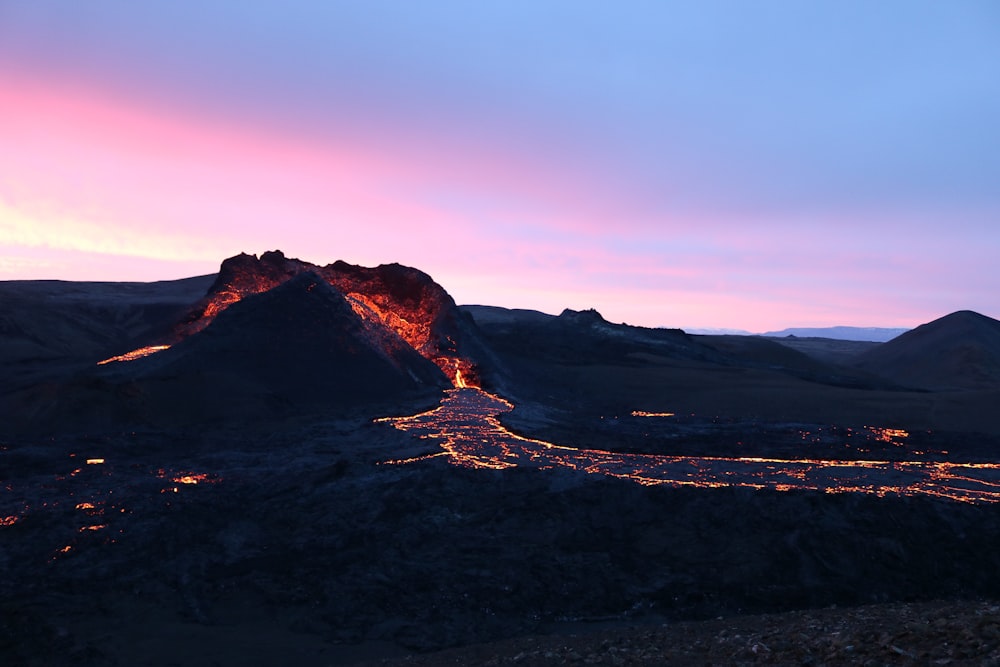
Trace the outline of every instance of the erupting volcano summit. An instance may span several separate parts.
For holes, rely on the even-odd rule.
[[[38,371],[38,378],[13,387],[4,413],[13,428],[80,431],[260,420],[310,412],[330,413],[373,402],[388,402],[449,387],[479,386],[481,373],[473,361],[482,362],[484,345],[470,315],[462,312],[444,288],[420,270],[391,263],[367,269],[340,261],[321,267],[271,250],[260,256],[242,254],[223,260],[218,274],[158,285],[89,285],[97,304],[72,311],[58,301],[47,310],[22,297],[13,317],[27,326],[43,315],[67,332],[56,340],[90,335],[78,349],[54,350],[59,362]]]
[[[370,268],[353,265],[340,261],[322,267],[293,258],[288,258],[280,251],[270,251],[258,256],[243,253],[225,260],[215,281],[207,293],[173,329],[170,339],[107,359],[102,362],[127,361],[161,351],[204,330],[226,309],[249,296],[270,291],[303,274],[311,273],[341,295],[370,333],[385,328],[422,356],[435,363],[456,387],[478,384],[477,368],[459,352],[460,341],[470,334],[452,297],[426,274],[416,269],[393,263]],[[384,342],[387,337],[377,336]]]

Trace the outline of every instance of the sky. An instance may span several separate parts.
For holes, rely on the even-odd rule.
[[[963,308],[1000,316],[1000,2],[955,0],[719,1],[459,0],[384,1],[0,0],[0,279],[161,280],[213,273],[226,256],[276,249],[313,263],[407,264],[429,273],[459,302],[543,310],[597,308],[609,321],[652,326],[739,328],[752,331],[827,325],[911,327]]]

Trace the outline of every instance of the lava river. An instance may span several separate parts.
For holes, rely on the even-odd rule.
[[[410,416],[381,418],[376,421],[439,443],[442,451],[408,459],[389,461],[385,464],[407,464],[435,457],[447,457],[451,463],[465,467],[500,469],[523,466],[545,469],[564,468],[627,479],[645,485],[689,486],[706,488],[732,486],[779,490],[807,489],[830,493],[853,492],[874,494],[927,495],[974,503],[1000,502],[1000,463],[961,463],[921,461],[897,461],[699,457],[620,453],[563,446],[515,435],[499,423],[498,416],[513,409],[510,401],[476,388],[457,388],[449,391],[437,409]]]

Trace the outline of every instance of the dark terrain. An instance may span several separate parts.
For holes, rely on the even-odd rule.
[[[230,258],[217,276],[148,285],[38,282],[0,284],[0,354],[7,370],[0,382],[0,657],[3,665],[328,665],[396,657],[404,664],[792,664],[982,664],[998,655],[1000,505],[920,496],[653,486],[561,468],[471,469],[438,457],[396,466],[385,462],[436,452],[439,446],[372,420],[431,409],[453,382],[479,383],[517,406],[501,419],[519,433],[574,447],[666,455],[1000,462],[1000,322],[974,313],[957,312],[881,344],[689,334],[609,324],[594,310],[553,315],[476,306],[460,308],[427,274],[404,267],[316,266],[270,253]],[[136,361],[96,363],[147,345],[171,346]],[[882,440],[872,428],[902,430],[908,435]],[[632,412],[674,413],[672,417],[638,418]]]

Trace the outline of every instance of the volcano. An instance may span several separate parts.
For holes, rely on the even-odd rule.
[[[95,367],[93,346],[81,347],[74,357],[66,356],[47,381],[12,387],[2,407],[12,423],[63,430],[106,430],[144,424],[197,424],[238,419],[276,418],[305,411],[335,411],[478,382],[478,372],[465,349],[480,346],[474,322],[457,308],[451,296],[425,273],[396,263],[369,268],[338,262],[322,267],[271,251],[259,256],[243,254],[225,260],[204,295],[174,309],[173,323],[160,319],[128,339],[109,337]],[[67,317],[60,330],[69,339],[84,325]]]
[[[370,268],[353,265],[340,261],[322,267],[287,256],[280,251],[269,251],[259,257],[243,253],[225,260],[215,281],[205,296],[174,329],[173,338],[179,340],[204,329],[220,313],[247,296],[267,291],[300,274],[313,273],[344,295],[356,313],[366,321],[387,327],[453,379],[460,374],[465,382],[478,382],[478,370],[459,349],[461,343],[476,347],[475,326],[469,318],[460,312],[451,296],[425,272],[393,263]]]
[[[104,371],[110,375],[124,376],[138,387],[144,406],[142,416],[158,417],[162,413],[201,420],[293,412],[308,409],[338,410],[346,406],[377,402],[421,389],[441,389],[451,385],[440,369],[390,329],[359,317],[346,298],[313,272],[302,273],[268,291],[246,297],[219,314],[207,327],[157,355]]]

